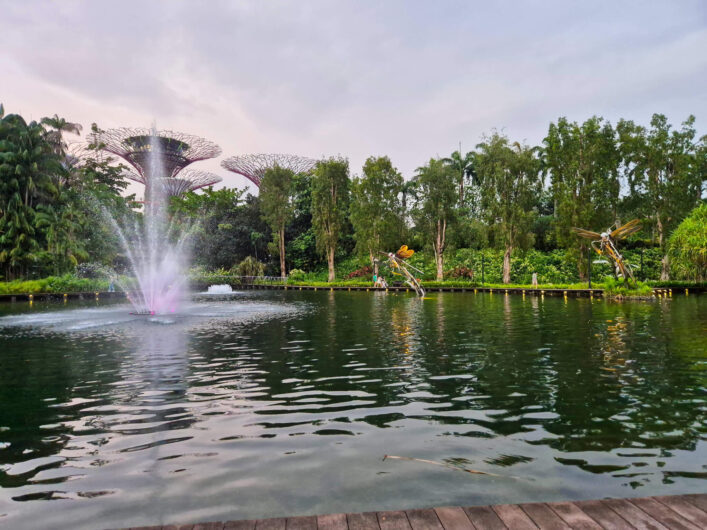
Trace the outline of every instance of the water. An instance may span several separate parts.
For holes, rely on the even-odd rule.
[[[133,316],[124,304],[0,305],[0,441],[0,524],[12,528],[99,528],[349,511],[704,492],[707,488],[706,404],[707,297],[690,296],[652,302],[619,303],[481,294],[434,293],[422,301],[413,295],[347,292],[251,291],[223,300],[192,301],[172,316]],[[383,459],[384,455],[427,459],[452,465],[452,469],[415,461]],[[483,476],[460,472],[453,467],[481,470],[500,476]]]
[[[207,293],[210,294],[231,294],[233,291],[231,286],[227,284],[218,284],[216,285],[212,285],[208,286]]]

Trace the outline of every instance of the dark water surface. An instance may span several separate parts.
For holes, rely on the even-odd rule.
[[[289,292],[239,293],[230,300],[197,299],[182,314],[152,319],[131,316],[123,304],[0,305],[0,524],[12,528],[98,528],[346,511],[707,492],[707,427],[705,423],[707,368],[707,295],[630,303],[478,294],[433,294],[423,301],[403,293]],[[447,468],[419,461],[383,459],[384,454],[446,462]],[[473,475],[458,470],[475,469],[499,476]]]

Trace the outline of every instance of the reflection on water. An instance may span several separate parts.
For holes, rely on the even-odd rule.
[[[426,299],[390,293],[290,292],[241,293],[225,300],[204,299],[187,308],[185,314],[151,318],[130,316],[122,305],[108,304],[6,305],[0,311],[0,462],[0,521],[14,528],[59,527],[107,527],[344,511],[357,511],[425,506],[680,493],[705,491],[705,384],[707,297],[632,303],[478,294],[432,294]],[[408,460],[381,460],[384,454],[426,459],[501,476],[472,475]]]

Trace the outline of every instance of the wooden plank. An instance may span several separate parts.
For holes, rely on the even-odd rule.
[[[317,520],[316,516],[302,516],[298,517],[292,517],[287,519],[286,526],[286,530],[317,530]]]
[[[518,505],[503,504],[501,505],[494,505],[492,507],[499,517],[508,528],[522,530],[534,530],[538,528]]]
[[[556,514],[547,506],[542,503],[529,503],[525,504],[520,504],[521,509],[525,512],[537,527],[541,529],[556,530],[569,530],[570,527]]]
[[[680,530],[699,530],[700,528],[681,516],[676,512],[664,505],[651,498],[634,498],[627,501],[638,507],[643,511],[662,523],[669,528]]]
[[[631,503],[624,499],[605,499],[603,502],[636,528],[640,530],[661,530],[667,528],[662,523]]]
[[[346,514],[329,514],[325,515],[321,515],[317,517],[317,524],[319,530],[347,530],[348,526]]]
[[[224,526],[224,530],[254,530],[256,522],[255,520],[241,520],[237,521],[230,521],[226,522]]]
[[[703,494],[692,494],[688,495],[682,495],[681,497],[690,502],[702,510],[707,512],[707,495]]]
[[[635,528],[631,525],[608,506],[601,501],[578,501],[574,503],[577,506],[606,530],[632,530]]]
[[[469,519],[476,528],[486,530],[507,530],[506,526],[490,506],[476,506],[474,507],[465,507],[464,510]]]
[[[703,528],[707,528],[707,513],[696,506],[681,496],[661,496],[652,498],[667,506],[683,517],[699,527]]]
[[[557,502],[546,504],[550,508],[572,528],[580,530],[602,530],[601,526],[572,502]]]
[[[444,530],[434,510],[432,509],[417,509],[413,510],[406,510],[407,519],[410,525],[413,530]]]
[[[378,512],[377,517],[381,530],[409,530],[411,528],[406,515],[404,511],[386,511],[382,512]]]
[[[256,530],[286,530],[286,518],[271,518],[273,519],[256,520]]]
[[[364,512],[366,513],[348,514],[346,516],[348,524],[349,530],[381,530],[375,512]]]
[[[461,507],[437,507],[435,511],[441,523],[445,530],[474,530],[474,526],[469,519],[464,511]]]

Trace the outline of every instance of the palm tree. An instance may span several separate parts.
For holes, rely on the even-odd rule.
[[[466,179],[472,179],[472,182],[476,183],[477,176],[475,169],[475,152],[469,152],[462,156],[461,149],[453,152],[450,157],[442,159],[443,162],[449,165],[454,169],[458,179],[459,193],[459,203],[461,207],[464,203],[465,195],[464,187]]]
[[[68,146],[63,139],[63,133],[66,132],[80,135],[82,130],[81,124],[69,122],[55,114],[51,119],[46,117],[41,120],[41,124],[53,130],[46,131],[47,139],[53,146],[56,152],[62,154],[65,152]]]

